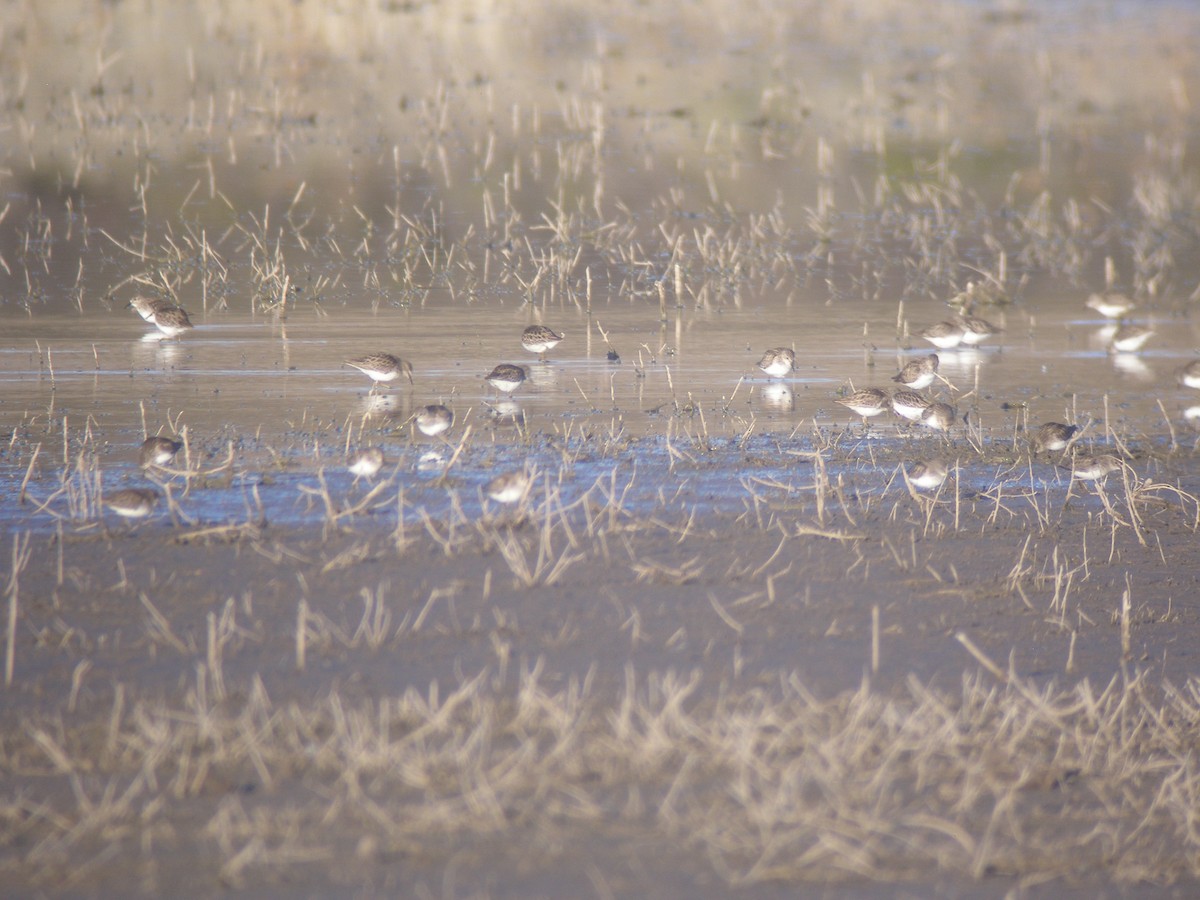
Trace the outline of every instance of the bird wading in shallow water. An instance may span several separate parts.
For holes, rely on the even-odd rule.
[[[511,393],[523,384],[527,376],[525,370],[521,366],[505,363],[496,366],[489,374],[485,376],[485,380],[494,388],[505,393]]]
[[[1066,449],[1079,429],[1079,426],[1053,422],[1047,422],[1039,427],[1032,440],[1035,451],[1044,450],[1050,452]]]
[[[149,437],[142,443],[139,453],[139,463],[141,467],[146,468],[153,466],[164,466],[171,462],[182,446],[180,442],[161,436]]]
[[[944,321],[928,327],[919,332],[919,336],[930,342],[940,349],[952,349],[958,347],[964,340],[965,328],[960,324],[953,321]]]
[[[387,353],[378,353],[346,360],[344,364],[359,370],[372,379],[372,390],[378,385],[396,380],[403,375],[411,385],[413,381],[413,370],[411,364],[401,358]]]
[[[1119,458],[1109,454],[1093,455],[1086,455],[1082,454],[1075,457],[1072,462],[1072,478],[1078,480],[1088,480],[1101,481],[1111,473],[1121,469],[1123,464]]]
[[[128,306],[134,309],[145,321],[153,323],[153,319],[156,312],[169,308],[173,305],[161,299],[148,297],[144,295],[137,295],[129,301]]]
[[[1003,329],[979,317],[968,315],[962,315],[957,317],[955,321],[962,329],[962,343],[972,346],[977,346],[993,335],[1001,333]]]
[[[1118,320],[1130,314],[1137,306],[1126,296],[1116,293],[1109,293],[1103,294],[1093,293],[1087,300],[1085,305],[1106,318]]]
[[[489,498],[497,502],[505,504],[514,504],[521,500],[525,495],[531,483],[531,478],[528,472],[522,471],[514,471],[499,475],[489,481],[485,488],[485,492]]]
[[[349,459],[347,465],[348,471],[355,476],[355,480],[364,477],[370,479],[380,471],[384,464],[384,456],[382,450],[378,448],[365,448],[354,453]]]
[[[929,354],[923,358],[909,362],[901,370],[892,380],[911,390],[917,391],[928,387],[935,379],[939,366],[939,357],[935,354]]]
[[[940,486],[946,479],[948,475],[948,468],[945,462],[939,459],[931,459],[917,462],[907,468],[906,473],[909,482],[915,487],[922,490],[932,490]]]
[[[192,324],[186,311],[179,307],[169,305],[154,310],[150,320],[166,338],[177,338],[193,328]]]
[[[430,437],[436,437],[441,435],[452,427],[455,419],[453,411],[443,405],[436,404],[425,406],[415,414],[414,419],[416,426],[421,433]]]
[[[1178,381],[1181,386],[1196,389],[1200,389],[1200,360],[1196,360],[1181,367],[1177,372]]]
[[[525,328],[521,336],[521,343],[523,348],[532,353],[538,354],[544,361],[546,352],[555,348],[565,337],[565,333],[558,333],[543,325],[532,325]]]
[[[866,427],[868,418],[878,415],[888,410],[890,406],[890,398],[885,391],[874,388],[859,389],[847,397],[834,400],[835,402],[846,407],[863,418],[864,427]]]
[[[766,350],[757,365],[764,373],[771,377],[784,377],[794,371],[795,359],[794,351],[788,348],[781,347]]]
[[[893,412],[902,417],[911,421],[917,421],[930,405],[930,401],[922,395],[912,390],[898,390],[892,395],[891,402]]]
[[[115,491],[104,496],[103,501],[104,505],[121,517],[133,519],[146,517],[151,515],[160,496],[155,490],[144,488],[128,488]]]
[[[955,424],[956,412],[949,404],[938,401],[930,404],[921,414],[919,420],[920,424],[935,430],[946,432]]]
[[[1117,330],[1110,341],[1109,348],[1109,353],[1136,353],[1155,332],[1153,330],[1140,325],[1133,324],[1123,326]]]

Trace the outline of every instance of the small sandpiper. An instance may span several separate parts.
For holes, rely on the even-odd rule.
[[[485,488],[485,493],[493,500],[500,503],[509,504],[517,503],[524,497],[531,483],[530,475],[524,470],[505,473],[497,476],[489,481]]]
[[[863,418],[863,425],[867,426],[867,419],[880,414],[888,410],[890,405],[889,395],[885,391],[874,388],[867,388],[855,391],[847,397],[834,400],[835,402],[846,407]]]
[[[1109,353],[1136,353],[1155,332],[1153,330],[1140,325],[1132,324],[1123,326],[1117,330],[1110,341],[1109,348]]]
[[[347,470],[355,476],[355,480],[364,477],[370,479],[382,469],[384,462],[384,456],[381,449],[372,447],[360,450],[351,455],[347,463]]]
[[[1074,458],[1072,469],[1072,478],[1080,480],[1102,480],[1111,472],[1121,469],[1123,464],[1117,457],[1107,454],[1100,455],[1079,455]]]
[[[344,364],[360,370],[373,380],[372,391],[379,384],[390,382],[396,380],[403,375],[412,384],[412,366],[407,361],[388,353],[378,353],[346,360]]]
[[[930,354],[922,358],[907,363],[898,374],[891,379],[907,388],[915,391],[924,389],[934,382],[939,366],[939,357],[935,354]]]
[[[142,295],[137,295],[131,299],[127,305],[133,308],[146,322],[152,322],[156,312],[171,307],[171,304],[163,300]]]
[[[141,445],[139,455],[139,463],[141,467],[146,468],[153,466],[164,466],[171,462],[175,456],[182,447],[182,443],[163,436],[155,436],[146,439]]]
[[[940,349],[953,349],[963,342],[965,333],[964,326],[954,321],[942,321],[926,328],[919,332],[919,336],[930,342]]]
[[[1178,371],[1178,379],[1181,386],[1196,389],[1200,389],[1200,360],[1196,360],[1182,367]]]
[[[914,487],[924,490],[937,489],[946,479],[949,471],[945,462],[939,459],[930,459],[914,463],[906,471],[908,480]]]
[[[1035,451],[1043,450],[1051,452],[1066,449],[1079,429],[1079,425],[1071,425],[1055,422],[1047,422],[1039,427],[1032,441]]]
[[[1136,308],[1134,303],[1127,297],[1118,293],[1092,293],[1086,301],[1087,307],[1099,313],[1106,318],[1117,320],[1124,318]]]
[[[795,354],[792,349],[783,347],[769,349],[765,352],[757,365],[765,374],[771,377],[783,377],[793,372],[795,364]]]
[[[103,503],[116,514],[125,518],[144,518],[152,513],[159,497],[158,493],[152,489],[142,488],[128,488],[115,491],[104,496]]]
[[[168,305],[154,310],[150,320],[166,338],[177,338],[193,328],[192,324],[186,311],[180,307]]]
[[[946,403],[938,401],[932,403],[922,412],[919,420],[920,424],[938,431],[949,431],[954,424],[957,415],[955,409]]]
[[[546,352],[555,348],[565,338],[565,333],[557,333],[545,325],[532,325],[525,328],[521,336],[521,344],[527,351],[538,354],[544,360]]]
[[[527,377],[525,369],[518,365],[503,363],[496,366],[489,374],[485,376],[485,380],[494,388],[505,393],[511,393],[521,386]]]
[[[922,395],[912,390],[898,390],[891,397],[892,410],[898,415],[911,421],[918,421],[930,405],[930,401]]]
[[[968,315],[960,315],[954,320],[963,329],[962,343],[971,346],[979,345],[988,338],[1003,331],[1001,328],[979,317]]]
[[[435,437],[441,435],[452,427],[454,422],[454,412],[447,407],[439,404],[426,405],[416,413],[414,417],[415,423],[419,431],[426,436]]]

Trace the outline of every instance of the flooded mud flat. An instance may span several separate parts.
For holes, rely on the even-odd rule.
[[[466,3],[337,10],[271,4],[218,17],[157,6],[38,4],[0,34],[0,103],[9,133],[0,174],[0,536],[5,562],[0,873],[10,890],[31,894],[342,892],[426,896],[858,896],[906,890],[930,896],[1192,895],[1196,885],[1200,483],[1197,303],[1200,184],[1195,166],[1198,18],[1188,7],[1068,3],[1039,8],[865,2],[813,5],[584,8],[567,3],[524,16]],[[453,423],[439,434],[422,433],[431,404]],[[927,379],[899,374],[934,352]]]
[[[860,892],[870,880],[935,880],[960,892],[976,878],[989,890],[1030,869],[1093,885],[1097,866],[1125,880],[1188,879],[1179,851],[1194,804],[1181,774],[1197,701],[1189,686],[1194,660],[1196,573],[1188,560],[1200,510],[1170,482],[1114,477],[1098,493],[1028,462],[1039,481],[1023,483],[1003,466],[980,491],[961,478],[929,496],[884,473],[906,448],[879,446],[874,466],[823,477],[812,462],[780,467],[776,458],[808,442],[752,439],[740,450],[647,440],[627,450],[595,447],[608,472],[577,461],[573,480],[535,448],[542,473],[516,510],[465,496],[440,515],[407,511],[422,493],[394,476],[372,487],[331,477],[303,523],[230,516],[219,526],[167,518],[21,537],[20,616],[35,631],[19,648],[10,713],[27,724],[6,738],[6,760],[44,804],[88,804],[73,829],[50,833],[21,794],[9,806],[14,831],[39,837],[19,870],[38,882],[62,879],[62,860],[83,859],[90,884],[104,891],[130,885],[129,859],[147,892],[204,871],[212,888],[303,884],[436,887],[445,875],[523,890],[584,890],[598,876],[614,890],[654,879],[669,893],[739,884],[752,896],[814,878]],[[1096,828],[1120,832],[1132,816],[1143,825],[1114,858]],[[998,804],[1020,816],[1021,830],[998,829],[980,846]],[[832,833],[871,849],[869,858],[827,841]],[[42,711],[43,693],[62,697],[52,719]],[[1048,844],[1071,851],[1053,862],[1040,855]],[[852,445],[824,449],[831,459],[861,451]],[[1129,799],[1129,780],[1158,787]],[[720,486],[737,465],[741,491]]]

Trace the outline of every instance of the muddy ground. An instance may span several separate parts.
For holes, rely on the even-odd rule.
[[[422,518],[409,510],[403,531],[392,514],[400,482],[376,510],[310,527],[249,520],[227,528],[172,523],[166,512],[132,527],[114,519],[81,531],[31,535],[29,563],[21,573],[16,676],[4,707],[4,763],[10,774],[8,884],[25,893],[103,894],[129,891],[246,892],[507,896],[793,896],[798,889],[832,895],[994,896],[1015,888],[1025,895],[1187,896],[1194,886],[1186,821],[1126,797],[1133,784],[1167,786],[1172,756],[1194,741],[1194,723],[1179,720],[1163,684],[1186,685],[1197,667],[1196,502],[1130,473],[1142,493],[1126,492],[1119,472],[1099,492],[1040,461],[1025,463],[1044,483],[981,492],[951,479],[933,496],[908,491],[900,474],[889,484],[843,483],[818,510],[815,468],[797,456],[787,484],[764,478],[735,515],[689,492],[700,474],[755,458],[735,450],[699,451],[657,473],[644,446],[639,475],[624,482],[615,472],[591,484],[538,482],[523,505]],[[1145,706],[1178,745],[1157,734],[1136,772],[1097,737],[1116,721],[1136,740]],[[919,730],[932,705],[954,710],[956,742]],[[1190,455],[1153,461],[1185,486],[1195,479]],[[813,752],[825,760],[790,789],[785,775]],[[644,485],[676,484],[676,497],[651,510]],[[1119,705],[1087,716],[1079,697],[1109,693]],[[912,448],[881,441],[879,469]],[[802,440],[779,435],[754,447],[803,448]],[[347,507],[370,489],[340,482]],[[1006,756],[1009,740],[1029,742],[1024,760]],[[770,745],[798,726],[791,752]],[[913,745],[885,761],[888,739]]]

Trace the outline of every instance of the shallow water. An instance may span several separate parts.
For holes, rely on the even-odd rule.
[[[1123,8],[1110,7],[1085,29],[1069,4],[1009,15],[951,5],[924,19],[866,5],[861,22],[829,10],[809,20],[781,10],[746,21],[722,7],[699,15],[650,7],[622,11],[602,26],[580,10],[536,22],[540,53],[513,56],[496,17],[371,14],[352,29],[329,17],[293,21],[301,39],[253,53],[231,39],[167,65],[159,43],[129,40],[112,62],[129,87],[118,91],[100,75],[84,91],[39,40],[15,33],[8,59],[44,72],[14,112],[30,119],[7,158],[7,225],[0,235],[0,415],[2,496],[48,497],[85,449],[94,450],[106,485],[142,483],[135,450],[145,435],[185,429],[199,460],[221,459],[232,441],[239,486],[265,472],[338,472],[346,450],[379,443],[407,478],[421,460],[407,417],[422,403],[445,402],[474,436],[454,472],[473,486],[490,466],[521,466],[532,436],[684,439],[709,448],[754,433],[812,448],[802,435],[858,428],[834,399],[855,387],[885,385],[907,358],[930,350],[911,333],[948,315],[945,302],[970,280],[994,274],[1013,304],[976,310],[1006,329],[979,350],[942,353],[942,395],[969,416],[975,442],[1004,453],[1024,427],[1050,419],[1092,424],[1083,445],[1190,442],[1197,398],[1174,382],[1173,371],[1198,353],[1200,334],[1187,294],[1198,278],[1188,224],[1192,158],[1183,149],[1195,126],[1186,103],[1190,26],[1160,9],[1137,24],[1158,40],[1152,55],[1131,44]],[[1140,296],[1140,319],[1159,331],[1142,354],[1108,356],[1104,323],[1091,318],[1082,300],[1110,280]],[[193,313],[195,331],[165,342],[123,305],[135,289],[168,292]],[[381,350],[411,360],[417,383],[374,390],[344,359]],[[413,22],[444,39],[412,38],[433,55],[405,68],[401,101],[374,86],[397,83],[388,35],[423,35]],[[914,440],[887,415],[873,421],[869,436],[913,454],[956,452],[929,435]],[[568,334],[543,363],[519,348],[520,328],[538,320]],[[503,403],[481,380],[500,361],[526,364],[530,381]],[[795,347],[796,374],[769,380],[754,365],[765,348]],[[234,488],[193,499],[205,519],[244,505]],[[1012,71],[1012,47],[1029,43],[1044,53],[1035,71]],[[217,22],[153,18],[163,33],[219,30]],[[448,79],[436,53],[441,51],[472,70]],[[19,504],[4,502],[0,522],[29,524]],[[1123,79],[1095,59],[1133,59]],[[735,455],[726,465],[733,486],[744,473]],[[504,456],[485,466],[480,439]],[[248,13],[248,34],[265,24]]]
[[[49,496],[86,435],[96,449],[105,486],[142,484],[135,457],[143,435],[185,426],[200,469],[223,458],[228,442],[235,445],[234,482],[226,489],[191,493],[188,510],[206,522],[244,511],[247,485],[258,484],[275,522],[303,518],[294,501],[269,504],[319,469],[328,470],[331,488],[349,491],[342,461],[347,448],[380,445],[401,479],[419,485],[441,471],[437,460],[420,461],[433,448],[446,461],[454,448],[416,434],[408,419],[420,404],[444,402],[457,413],[452,445],[469,426],[475,434],[454,471],[469,495],[499,467],[555,467],[554,450],[537,450],[547,435],[570,447],[595,438],[657,438],[626,449],[604,465],[645,462],[635,503],[648,508],[653,500],[670,466],[663,439],[711,451],[727,445],[718,487],[704,486],[697,497],[744,499],[739,480],[757,469],[740,461],[750,452],[777,456],[773,477],[787,477],[800,461],[780,456],[782,447],[811,452],[813,432],[864,435],[913,457],[963,453],[933,433],[900,425],[891,414],[872,419],[868,430],[833,401],[854,386],[894,386],[889,379],[907,359],[931,352],[923,340],[896,335],[896,308],[883,303],[846,303],[837,308],[781,302],[721,310],[669,309],[665,324],[657,307],[614,301],[587,314],[567,304],[540,314],[568,337],[541,362],[520,348],[517,336],[534,311],[431,304],[424,308],[319,316],[301,307],[282,320],[219,312],[196,316],[196,329],[180,340],[162,340],[131,311],[8,320],[11,348],[0,356],[4,430],[14,434],[4,463],[8,522],[26,518],[13,500],[33,444],[41,444],[41,461],[27,488],[33,497]],[[1080,446],[1109,446],[1106,424],[1130,442],[1165,440],[1169,427],[1191,440],[1186,411],[1200,400],[1195,391],[1177,385],[1172,372],[1193,357],[1200,338],[1191,320],[1146,319],[1157,331],[1143,353],[1111,356],[1104,349],[1111,326],[1083,315],[1082,296],[1069,305],[1056,295],[990,314],[1006,330],[978,349],[939,352],[944,379],[932,392],[953,402],[979,438],[1000,453],[1024,448],[1021,430],[1048,420],[1092,423]],[[394,352],[413,362],[416,384],[374,388],[343,360],[378,349]],[[522,363],[530,378],[512,397],[500,397],[481,377],[501,360]],[[755,367],[762,350],[779,344],[797,348],[797,371],[787,378],[768,378]],[[924,319],[909,309],[908,329],[915,332],[941,315],[932,303]],[[857,453],[827,453],[831,465],[861,469]],[[586,484],[607,474],[594,466],[577,476]],[[738,440],[753,434],[768,436],[760,447]],[[446,506],[427,490],[424,502],[439,510]]]

